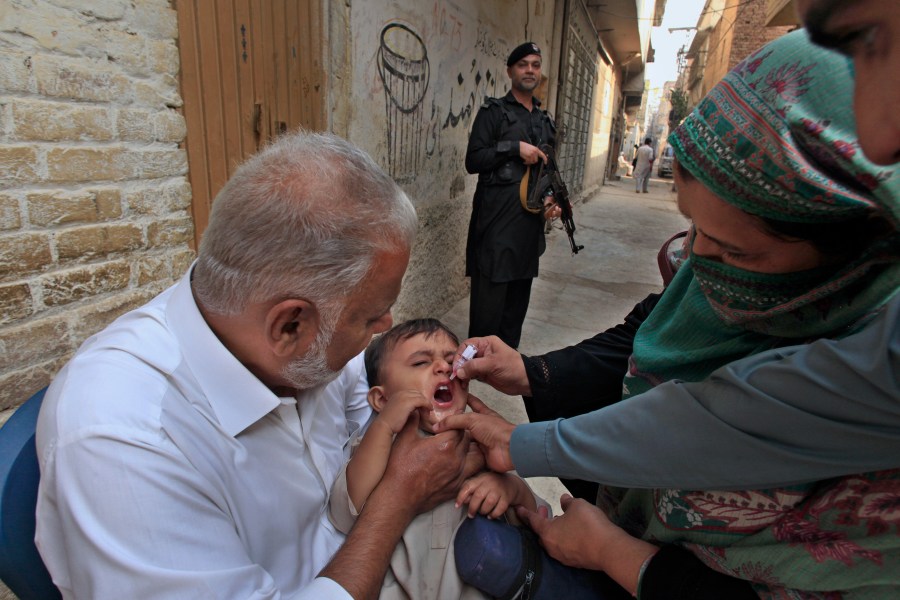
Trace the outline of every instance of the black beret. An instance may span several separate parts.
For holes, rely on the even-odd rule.
[[[507,67],[511,66],[526,56],[534,54],[541,56],[541,49],[533,42],[527,42],[518,46],[511,52],[507,61]]]

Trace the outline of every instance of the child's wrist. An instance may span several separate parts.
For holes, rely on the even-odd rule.
[[[532,508],[529,500],[533,498],[532,491],[522,479],[518,477],[507,473],[505,475],[512,486],[512,500],[511,505],[522,505],[528,508]]]
[[[377,429],[381,429],[381,433],[378,435],[388,435],[392,437],[396,434],[387,419],[380,415],[370,425],[366,433],[367,436],[371,433],[373,428]]]

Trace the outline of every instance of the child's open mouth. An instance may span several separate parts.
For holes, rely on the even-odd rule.
[[[447,406],[453,403],[453,395],[449,388],[449,385],[445,384],[441,384],[434,392],[433,401],[436,406]]]

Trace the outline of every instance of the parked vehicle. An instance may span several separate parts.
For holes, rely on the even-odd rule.
[[[674,151],[672,147],[667,145],[663,150],[658,160],[658,168],[657,172],[659,177],[668,177],[672,176],[673,163],[674,157]]]

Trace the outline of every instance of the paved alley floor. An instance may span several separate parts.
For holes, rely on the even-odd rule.
[[[687,220],[678,212],[671,179],[651,179],[649,193],[635,194],[633,179],[628,177],[603,185],[574,206],[575,240],[585,248],[576,255],[572,255],[567,237],[559,222],[547,237],[547,250],[541,259],[539,277],[534,281],[529,309],[524,324],[520,351],[527,355],[539,354],[574,344],[620,322],[636,303],[650,293],[659,291],[662,285],[656,261],[657,251],[671,235],[687,228]],[[478,382],[473,382],[470,391],[515,424],[528,421],[520,398],[506,396]],[[463,339],[467,336],[468,318],[468,296],[440,318]],[[529,482],[538,494],[547,500],[558,514],[558,498],[565,490],[556,478],[530,478]]]

